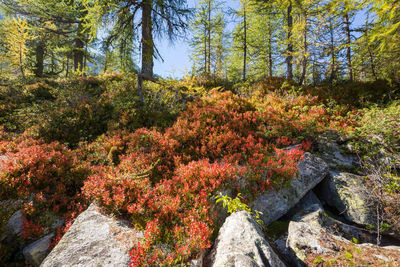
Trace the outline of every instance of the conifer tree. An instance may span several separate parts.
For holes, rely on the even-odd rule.
[[[32,39],[32,38],[29,32],[29,27],[26,19],[17,17],[8,17],[2,21],[1,26],[4,32],[3,39],[4,37],[3,43],[5,44],[6,50],[5,55],[2,57],[7,60],[7,64],[11,70],[19,72],[24,79],[26,74],[25,70],[26,68],[28,51],[27,42]]]

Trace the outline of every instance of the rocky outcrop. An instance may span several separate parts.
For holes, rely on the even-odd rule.
[[[340,146],[339,143],[343,143],[345,142],[336,132],[328,131],[321,135],[318,141],[318,149],[320,153],[322,158],[328,163],[329,167],[336,169],[342,169],[344,168],[349,169],[354,167],[359,166],[359,161],[356,155],[349,153],[345,148]]]
[[[42,262],[46,256],[48,254],[52,239],[54,237],[54,233],[52,233],[40,239],[29,245],[23,249],[23,253],[25,260],[29,262],[31,265],[35,266],[39,266]]]
[[[41,267],[74,266],[83,266],[87,267],[96,266],[129,266],[129,251],[138,239],[142,238],[142,233],[129,227],[126,223],[114,219],[101,213],[99,208],[93,203],[86,211],[79,215],[73,224],[63,237],[55,248],[51,252],[42,263]]]
[[[229,216],[221,228],[212,253],[213,260],[210,266],[217,267],[254,267],[261,266],[282,267],[286,266],[274,251],[266,240],[260,227],[248,212],[244,211],[239,211]]]
[[[364,178],[360,176],[351,173],[331,171],[329,177],[325,179],[321,186],[321,191],[320,198],[326,202],[329,205],[336,208],[340,214],[344,214],[345,218],[355,223],[362,225],[369,225],[376,226],[376,200],[371,192],[371,189],[367,186]]]
[[[394,249],[387,249],[370,244],[373,240],[371,236],[362,229],[344,224],[332,218],[317,205],[314,205],[296,215],[290,223],[288,231],[287,245],[297,259],[296,266],[304,266],[313,262],[317,259],[327,259],[332,258],[340,259],[342,256],[346,261],[346,257],[354,257],[348,253],[355,250],[361,257],[368,257],[373,254],[389,259],[388,266],[399,266],[395,264],[400,264],[400,253]],[[371,266],[376,266],[377,261],[371,260]],[[358,245],[354,243],[369,243]]]
[[[327,176],[328,172],[328,166],[323,160],[316,156],[306,152],[304,159],[300,161],[298,165],[299,173],[298,177],[294,178],[290,185],[278,191],[270,191],[258,197],[251,205],[252,210],[256,210],[263,213],[260,217],[266,226],[279,218],[285,214],[301,200],[304,196]]]

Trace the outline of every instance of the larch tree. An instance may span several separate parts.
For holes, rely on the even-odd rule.
[[[137,88],[140,102],[143,103],[142,79],[155,81],[153,76],[154,58],[159,55],[154,42],[155,37],[167,36],[171,40],[177,37],[187,26],[186,21],[190,13],[185,0],[143,0],[139,1],[127,0],[113,0],[109,1],[103,0],[79,0],[85,7],[87,13],[84,18],[85,24],[85,29],[88,29],[92,37],[95,37],[99,28],[104,25],[103,23],[108,20],[115,21],[114,30],[111,34],[118,34],[128,27],[133,28],[132,32],[141,31],[140,45],[141,49],[141,67],[138,76]],[[123,19],[117,19],[122,14],[124,14]]]
[[[195,15],[195,20],[189,25],[193,33],[193,37],[190,42],[190,46],[192,50],[193,70],[195,75],[202,75],[207,77],[216,76],[221,76],[223,71],[223,67],[226,50],[226,42],[227,36],[225,30],[225,19],[220,8],[220,3],[214,0],[203,0],[199,2],[199,6]]]
[[[4,32],[4,38],[3,43],[5,44],[6,50],[5,58],[8,60],[7,63],[12,71],[18,71],[24,79],[26,72],[25,72],[27,61],[28,49],[27,42],[32,39],[32,38],[29,32],[29,28],[27,20],[24,18],[14,17],[10,17],[3,20],[1,26]]]

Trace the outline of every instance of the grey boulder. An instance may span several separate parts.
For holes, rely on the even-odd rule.
[[[304,196],[327,176],[328,172],[328,166],[321,158],[309,153],[305,153],[305,157],[298,163],[299,175],[293,179],[290,185],[277,191],[269,191],[266,193],[259,196],[251,205],[252,210],[256,210],[262,212],[261,218],[266,226],[283,216],[301,200]]]
[[[7,236],[10,237],[17,237],[21,236],[22,233],[24,228],[24,216],[22,212],[22,210],[18,210],[10,217],[7,223],[6,230],[7,228]]]
[[[297,260],[295,263],[296,266],[304,266],[312,262],[318,257],[324,258],[328,256],[339,257],[345,254],[349,250],[354,250],[358,249],[362,252],[368,246],[370,252],[383,257],[386,255],[395,255],[395,258],[400,259],[400,254],[394,250],[390,250],[370,244],[375,241],[373,236],[363,229],[345,224],[332,218],[322,209],[317,205],[313,205],[304,210],[296,215],[290,223],[288,231],[287,244],[293,255]],[[353,244],[355,243],[364,243],[362,244]],[[371,263],[373,267],[375,263]]]
[[[54,233],[52,233],[32,243],[23,249],[23,254],[26,261],[27,261],[34,266],[40,266],[40,265],[45,258],[49,251],[49,246],[50,248],[52,238],[54,237]]]
[[[336,208],[340,214],[344,215],[346,219],[358,224],[376,226],[376,199],[370,188],[368,187],[364,178],[360,176],[351,173],[331,171],[329,176],[322,184],[320,198],[325,201],[328,205]]]
[[[74,223],[62,238],[58,244],[45,259],[41,265],[42,267],[73,266],[83,266],[87,267],[104,266],[128,266],[130,260],[129,251],[143,235],[141,232],[131,228],[125,223],[105,215],[101,213],[99,207],[92,203],[89,208],[77,217]]]
[[[239,211],[229,216],[221,228],[215,245],[212,252],[213,258],[212,262],[209,266],[218,267],[248,267],[252,266],[256,267],[260,266],[282,267],[286,266],[272,248],[266,240],[260,227],[250,214],[245,211]]]

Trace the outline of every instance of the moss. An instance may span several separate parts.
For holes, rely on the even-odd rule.
[[[265,230],[267,236],[273,239],[277,239],[278,238],[288,230],[289,222],[290,221],[282,221],[278,220],[270,224]]]

